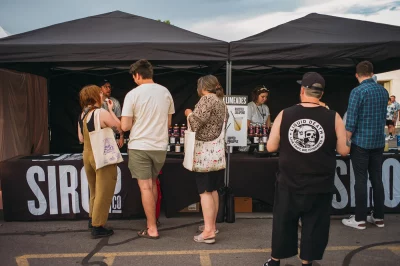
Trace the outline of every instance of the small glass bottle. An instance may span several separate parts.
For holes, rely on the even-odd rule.
[[[175,146],[175,151],[176,153],[180,153],[181,151],[181,147],[180,143],[177,143]]]
[[[173,129],[173,133],[174,137],[177,137],[175,138],[179,137],[180,133],[179,132],[179,128],[178,124],[175,124],[174,128]]]
[[[264,141],[263,143],[262,138],[259,142],[259,149],[258,147],[259,152],[264,152],[265,148],[264,150],[265,145],[264,147]]]
[[[254,145],[255,144],[258,144],[260,141],[259,142],[260,138],[258,133],[255,133],[253,140]]]

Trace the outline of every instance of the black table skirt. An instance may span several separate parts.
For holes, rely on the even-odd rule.
[[[11,159],[0,164],[0,175],[3,194],[4,216],[7,221],[16,220],[43,220],[88,218],[88,193],[87,184],[82,176],[84,174],[83,165],[80,154],[65,155],[43,156],[29,156]],[[262,201],[271,206],[273,205],[275,183],[278,166],[278,158],[258,158],[248,154],[231,154],[229,185],[232,189],[235,196],[242,197],[250,197]],[[167,218],[178,215],[180,210],[193,203],[199,202],[195,181],[192,173],[182,167],[183,158],[167,158],[160,177],[163,205]],[[131,178],[127,165],[127,156],[125,161],[118,165],[120,177],[110,210],[110,218],[126,218],[144,215],[137,181]],[[354,189],[351,189],[350,183],[355,181],[349,158],[343,158],[337,157],[337,176],[335,180],[336,191],[333,196],[332,213],[337,214],[344,214],[354,211]],[[396,154],[385,154],[383,162],[383,175],[386,197],[385,203],[387,212],[400,212],[400,156]]]

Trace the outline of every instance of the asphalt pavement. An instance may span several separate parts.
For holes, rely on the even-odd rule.
[[[237,214],[236,222],[231,224],[225,223],[217,224],[220,232],[217,236],[217,242],[211,245],[207,244],[195,243],[193,237],[196,233],[198,225],[202,224],[200,214],[167,219],[161,216],[160,239],[154,240],[139,238],[136,232],[145,227],[145,220],[110,220],[108,225],[115,230],[115,234],[109,238],[99,239],[91,239],[90,233],[87,229],[87,221],[56,221],[34,222],[5,222],[0,219],[0,266],[15,265],[23,266],[84,265],[175,265],[196,266],[225,265],[229,266],[242,265],[254,265],[261,266],[270,255],[272,222],[272,214],[264,213],[253,213],[251,214]],[[385,219],[385,228],[378,228],[372,225],[368,225],[366,230],[358,230],[345,227],[341,224],[340,217],[332,217],[329,243],[323,259],[314,263],[314,265],[400,265],[400,215],[387,215]],[[298,257],[282,260],[281,265],[302,265]]]

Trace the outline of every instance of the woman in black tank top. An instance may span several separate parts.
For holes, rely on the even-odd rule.
[[[108,112],[100,108],[102,100],[101,90],[98,86],[92,85],[84,87],[80,92],[80,103],[83,111],[78,120],[78,134],[80,142],[84,144],[83,161],[90,192],[89,215],[89,229],[91,229],[92,238],[106,237],[113,234],[113,230],[104,228],[108,218],[109,209],[114,192],[117,179],[117,164],[105,166],[96,170],[91,141],[90,142],[89,132],[94,131],[94,113],[98,112],[101,128],[110,127],[115,131],[119,131],[122,136],[123,132],[121,129],[119,120],[112,111]],[[110,100],[108,107],[112,110],[113,103]]]

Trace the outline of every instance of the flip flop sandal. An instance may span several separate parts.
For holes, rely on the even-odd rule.
[[[136,234],[140,237],[144,238],[151,239],[155,240],[161,238],[158,236],[150,236],[148,233],[148,229],[144,229],[140,231]]]
[[[200,225],[198,228],[199,233],[200,232],[203,232],[205,227],[204,225]],[[219,232],[219,231],[217,228],[215,231],[215,234],[218,234]]]
[[[198,234],[200,235],[194,236],[194,241],[198,243],[214,244],[216,241],[214,236],[214,238],[210,238],[204,239],[202,235],[203,234]]]

